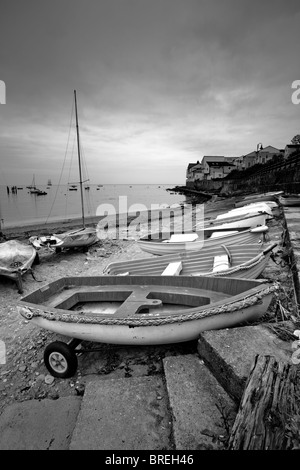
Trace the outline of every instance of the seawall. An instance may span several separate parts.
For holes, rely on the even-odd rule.
[[[257,171],[251,173],[249,170],[242,171],[233,178],[227,177],[222,179],[206,180],[197,180],[194,182],[188,182],[186,186],[189,189],[223,195],[236,195],[240,193],[246,193],[274,191],[281,190],[292,193],[300,193],[300,153],[278,164],[269,164],[261,165]]]

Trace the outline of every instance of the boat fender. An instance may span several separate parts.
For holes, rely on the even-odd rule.
[[[264,233],[268,231],[269,230],[268,226],[264,225],[259,226],[255,227],[250,230],[253,233]]]

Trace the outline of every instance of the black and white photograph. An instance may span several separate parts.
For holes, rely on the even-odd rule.
[[[300,2],[294,0],[0,0],[0,451],[36,450],[100,451],[98,463],[110,466],[123,465],[135,468],[164,465],[200,467],[204,450],[212,460],[240,456],[229,451],[289,451],[300,450],[300,74],[298,49],[300,42]]]

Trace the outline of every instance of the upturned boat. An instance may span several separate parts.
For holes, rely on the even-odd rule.
[[[228,217],[225,217],[225,221],[221,220],[216,217],[216,218],[204,221],[203,228],[217,227],[226,228],[245,227],[250,228],[262,225],[266,225],[266,222],[270,215],[265,212],[255,213],[250,211],[249,213],[233,215],[229,215]],[[195,225],[196,227],[203,224],[201,222]]]
[[[153,276],[162,275],[204,276],[213,277],[222,276],[229,277],[253,279],[257,278],[263,271],[267,265],[272,254],[272,250],[278,245],[277,244],[251,244],[226,246],[226,244],[194,252],[182,252],[169,255],[125,261],[111,263],[106,267],[105,272],[111,275],[149,275]]]
[[[293,195],[284,195],[280,196],[279,201],[282,206],[289,207],[299,207],[300,205],[300,194],[295,194]]]
[[[47,346],[44,352],[44,362],[51,374],[62,378],[72,376],[77,368],[76,347],[83,341],[131,345],[153,345],[183,342],[197,339],[201,331],[231,327],[257,320],[266,313],[274,292],[277,288],[276,284],[244,279],[182,276],[99,276],[97,277],[66,277],[55,281],[22,298],[18,308],[21,315],[32,324],[72,339],[68,344],[60,341],[55,341]]]
[[[279,191],[277,192],[272,192],[246,196],[244,198],[240,199],[235,203],[235,207],[238,208],[243,206],[246,204],[254,203],[258,203],[272,201],[277,202],[280,195],[283,194],[283,191]]]
[[[268,227],[265,225],[252,228],[243,227],[221,228],[220,227],[206,228],[202,230],[182,233],[164,232],[151,233],[140,238],[137,242],[139,246],[143,251],[158,255],[162,255],[176,253],[183,251],[193,251],[217,247],[223,244],[228,245],[256,244],[268,241]]]
[[[243,206],[243,207],[231,209],[231,210],[225,213],[220,214],[215,218],[219,220],[235,216],[245,216],[251,214],[255,214],[257,215],[262,213],[266,213],[267,215],[267,219],[269,219],[273,217],[273,210],[277,205],[276,203],[272,201],[271,203],[264,202],[260,203],[255,203]]]
[[[22,243],[16,240],[10,240],[0,244],[0,275],[11,279],[17,284],[18,292],[23,294],[23,286],[22,277],[26,272],[30,271],[32,266],[34,262],[38,263],[38,256],[36,251],[33,246]]]

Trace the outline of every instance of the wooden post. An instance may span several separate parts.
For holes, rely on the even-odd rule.
[[[288,450],[300,448],[300,382],[299,378],[300,370],[294,364],[278,362],[273,356],[258,356],[255,359],[241,400],[240,405],[231,433],[228,446],[228,450]]]

